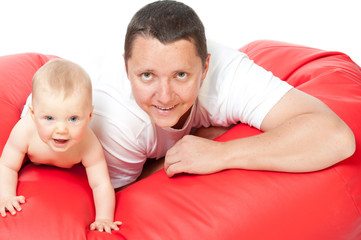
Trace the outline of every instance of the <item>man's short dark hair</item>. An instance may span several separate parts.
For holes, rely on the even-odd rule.
[[[128,26],[125,39],[124,52],[125,62],[131,57],[132,51],[132,45],[136,37],[140,35],[147,37],[154,37],[162,43],[164,44],[171,43],[175,41],[183,39],[191,41],[195,46],[197,51],[197,55],[201,58],[204,66],[208,54],[204,27],[203,24],[194,10],[183,3],[175,1],[156,1],[145,6],[136,13],[131,20]]]

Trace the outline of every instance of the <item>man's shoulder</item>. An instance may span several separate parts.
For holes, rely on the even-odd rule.
[[[134,99],[127,98],[118,94],[111,94],[104,92],[98,92],[94,98],[94,107],[93,117],[90,123],[92,129],[98,137],[105,138],[115,138],[119,140],[123,139],[128,142],[135,142],[142,139],[146,136],[151,137],[153,131],[153,126],[149,117],[136,103]]]

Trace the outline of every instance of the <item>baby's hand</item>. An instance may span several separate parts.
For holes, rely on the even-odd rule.
[[[100,219],[98,220],[97,220],[90,225],[90,230],[97,230],[101,232],[106,231],[104,232],[111,233],[111,230],[119,230],[118,224],[119,225],[121,225],[123,223],[119,221],[112,222],[114,221],[104,219]]]
[[[15,215],[16,213],[16,211],[21,211],[22,209],[20,205],[21,204],[25,203],[25,197],[23,196],[15,196],[5,199],[1,199],[0,202],[0,213],[3,218],[4,216],[5,218],[7,210],[11,215]]]

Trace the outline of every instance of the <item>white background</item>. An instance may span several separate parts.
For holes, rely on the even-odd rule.
[[[217,1],[209,0],[205,1],[185,0],[183,2],[195,9],[205,25],[208,38],[225,44],[235,48],[239,48],[252,41],[260,39],[269,39],[294,43],[328,50],[345,52],[357,63],[361,66],[361,18],[359,0],[246,0],[223,0]],[[81,63],[100,54],[109,46],[115,43],[122,52],[124,34],[128,23],[135,12],[146,4],[153,1],[137,0],[55,0],[0,0],[0,55],[4,55],[25,52],[37,52],[56,55]]]

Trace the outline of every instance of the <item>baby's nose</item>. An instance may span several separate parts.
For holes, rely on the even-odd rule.
[[[67,133],[68,131],[67,124],[63,123],[64,122],[59,122],[56,127],[56,133],[61,134]]]

